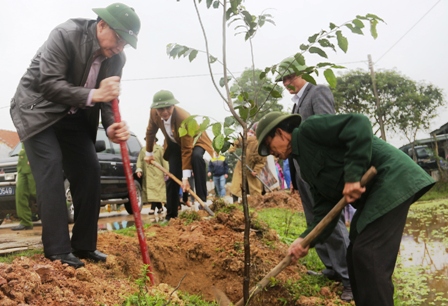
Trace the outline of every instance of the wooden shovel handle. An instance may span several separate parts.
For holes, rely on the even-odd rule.
[[[308,246],[323,230],[334,218],[340,214],[342,210],[347,204],[344,196],[330,211],[314,228],[301,242],[302,247]],[[252,288],[249,295],[250,299],[264,289],[269,282],[271,278],[275,277],[285,268],[291,263],[291,257],[289,254],[260,281]],[[361,186],[365,186],[377,173],[376,169],[372,166],[363,176],[360,182]],[[242,306],[245,300],[241,299],[234,306]]]
[[[167,175],[177,183],[181,186],[182,186],[182,182],[175,176],[166,169],[161,166],[160,164],[153,160],[152,159],[151,164],[163,172]],[[210,216],[214,216],[214,214],[212,210],[198,197],[196,193],[195,193],[190,189],[186,190],[195,198],[202,207],[203,208],[205,209]]]

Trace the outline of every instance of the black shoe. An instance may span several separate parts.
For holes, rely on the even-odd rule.
[[[343,289],[341,296],[340,295],[341,300],[346,301],[344,302],[349,302],[353,300],[353,295],[352,291],[351,286],[344,286]]]
[[[52,261],[60,260],[62,264],[67,264],[77,269],[78,268],[83,267],[85,264],[81,261],[75,256],[71,253],[66,253],[68,254],[63,254],[44,256],[47,258],[51,260]]]
[[[26,230],[32,230],[33,228],[32,224],[31,226],[25,226],[21,224],[18,224],[20,225],[11,228],[11,230],[15,231]]]
[[[72,252],[73,254],[82,259],[87,259],[91,260],[95,262],[105,262],[107,258],[107,255],[97,250],[93,251],[78,250],[74,250],[73,248]]]

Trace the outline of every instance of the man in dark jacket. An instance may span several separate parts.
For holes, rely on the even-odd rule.
[[[277,82],[282,81],[286,89],[293,95],[292,100],[294,103],[292,114],[300,114],[302,121],[313,115],[328,114],[335,114],[334,102],[334,98],[330,89],[324,85],[314,85],[309,83],[298,74],[307,68],[298,64],[294,57],[288,57],[281,62],[279,66],[279,74],[276,79]],[[344,287],[340,298],[345,301],[349,301],[353,299],[346,260],[346,249],[349,242],[348,233],[345,223],[344,216],[341,216],[336,227],[328,238],[315,246],[316,252],[326,268],[322,273],[328,278],[342,281]],[[314,201],[310,191],[310,187],[301,176],[299,165],[290,157],[289,159],[293,190],[297,190],[299,192],[306,218],[307,224],[311,223],[314,217],[313,212]],[[314,274],[314,271],[309,271],[310,274]]]
[[[107,256],[96,249],[97,239],[97,225],[100,207],[100,169],[95,150],[95,141],[101,111],[101,121],[110,139],[116,143],[129,139],[129,132],[124,122],[114,123],[113,113],[109,102],[118,97],[120,92],[120,79],[125,62],[124,47],[128,44],[135,48],[140,27],[140,20],[132,8],[120,3],[115,3],[105,8],[92,9],[98,16],[98,20],[78,19],[71,19],[55,28],[33,58],[31,64],[21,79],[11,103],[10,113],[21,140],[25,146],[36,183],[38,207],[42,222],[42,239],[45,256],[51,260],[59,260],[77,268],[85,265],[79,258],[105,262]],[[64,182],[65,177],[69,180],[71,192],[73,198],[75,223],[73,227],[71,240],[69,234]]]
[[[300,258],[306,256],[309,248],[299,245],[304,238],[344,195],[346,202],[352,204],[357,210],[352,220],[350,230],[350,242],[347,252],[347,261],[351,285],[356,305],[361,306],[373,305],[394,306],[393,295],[394,289],[392,278],[409,207],[434,185],[434,180],[420,167],[402,152],[373,135],[369,118],[359,114],[335,115],[318,115],[312,116],[302,123],[299,115],[284,115],[278,112],[272,112],[261,119],[257,129],[257,137],[259,141],[259,154],[263,156],[270,154],[284,159],[291,155],[299,164],[302,176],[310,186],[315,203],[313,208],[314,220],[300,236],[291,245],[288,251],[294,263]],[[312,247],[318,242],[326,239],[331,234],[338,221],[336,217],[310,245]],[[374,166],[378,173],[366,187],[361,186],[360,179],[370,166]]]

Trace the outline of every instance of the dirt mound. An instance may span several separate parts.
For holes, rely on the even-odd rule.
[[[169,293],[177,286],[182,291],[203,296],[206,300],[215,300],[212,290],[213,286],[224,292],[234,303],[242,297],[244,249],[243,242],[244,215],[241,211],[234,209],[229,213],[217,213],[215,218],[203,219],[184,226],[184,219],[172,219],[167,226],[153,225],[145,230],[149,252],[155,278],[156,290]],[[18,258],[11,264],[0,264],[0,305],[96,305],[100,304],[107,305],[120,304],[125,296],[138,291],[135,280],[140,277],[142,261],[137,237],[127,237],[111,232],[99,234],[98,249],[110,255],[105,263],[94,264],[86,261],[86,266],[77,270],[57,262],[51,262],[40,255]],[[276,233],[266,229],[257,229],[250,232],[251,248],[251,287],[284,258],[287,247],[279,241]],[[288,279],[299,279],[306,270],[302,265],[288,267],[278,275],[276,284],[258,296],[252,305],[279,305],[278,297],[287,298],[287,293],[282,284]],[[269,194],[260,205],[271,205],[271,197],[279,199],[276,206],[288,205],[294,200],[283,201],[280,195]],[[308,298],[302,298],[299,305],[306,305]],[[296,200],[292,209],[298,209]],[[337,297],[330,291],[332,298]]]
[[[263,196],[259,195],[251,197],[248,197],[249,206],[255,208],[259,209],[268,208],[275,208],[273,207],[281,208],[285,208],[290,209],[296,211],[303,211],[303,209],[300,197],[298,193],[293,193],[292,196],[289,192],[283,191],[272,191],[274,192],[267,193]]]

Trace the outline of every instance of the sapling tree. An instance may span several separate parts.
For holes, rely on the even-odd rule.
[[[264,13],[257,15],[251,14],[243,4],[244,0],[192,0],[201,27],[205,44],[204,50],[174,43],[167,44],[167,56],[174,58],[188,58],[190,62],[196,59],[199,54],[205,54],[212,83],[231,115],[225,118],[225,122],[212,122],[207,116],[193,116],[184,121],[179,131],[181,136],[187,134],[197,137],[211,127],[213,134],[213,145],[216,152],[225,152],[236,137],[240,138],[242,145],[242,167],[245,168],[246,162],[247,133],[253,122],[270,98],[276,99],[281,98],[281,91],[274,82],[256,90],[264,91],[265,101],[256,101],[248,88],[239,86],[230,87],[235,77],[228,67],[226,32],[228,27],[233,26],[236,34],[243,36],[248,45],[248,50],[252,59],[250,70],[252,70],[252,78],[254,82],[291,69],[310,83],[317,84],[314,77],[322,72],[331,87],[336,86],[336,79],[333,69],[344,68],[331,62],[323,61],[313,65],[306,66],[305,55],[310,54],[316,54],[327,60],[327,51],[335,52],[338,48],[344,52],[348,50],[348,41],[345,32],[363,35],[366,23],[373,38],[377,38],[377,23],[384,21],[374,14],[360,15],[353,19],[340,25],[329,23],[329,29],[320,31],[310,36],[307,42],[300,45],[300,48],[291,61],[286,63],[286,67],[280,67],[276,64],[257,71],[254,61],[254,50],[252,42],[259,30],[267,24],[275,25],[273,18],[270,14]],[[221,25],[222,33],[222,58],[219,58],[211,53],[208,39],[198,6],[202,3],[209,9],[220,9],[222,13]],[[249,242],[250,224],[250,219],[247,201],[246,178],[246,171],[242,171],[242,200],[245,219],[244,244],[245,263],[244,268],[243,296],[245,306],[250,298],[249,294],[250,268],[250,246]],[[219,80],[215,79],[213,69],[217,63],[224,76]],[[295,61],[306,68],[297,71]],[[235,124],[241,126],[241,131],[237,134],[235,130]],[[201,117],[202,121],[197,121]]]

